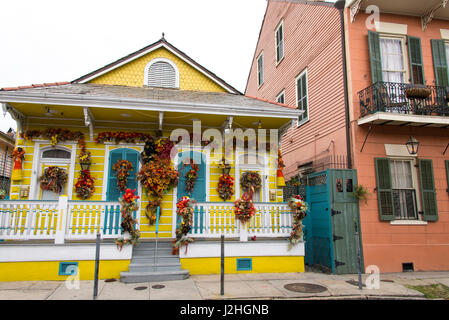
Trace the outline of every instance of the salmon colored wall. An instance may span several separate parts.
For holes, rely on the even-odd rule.
[[[331,3],[304,4],[300,3],[269,1],[247,83],[246,94],[274,101],[280,92],[285,88],[285,104],[296,107],[296,79],[303,70],[307,68],[309,115],[309,121],[288,131],[282,141],[282,153],[286,167],[284,173],[286,178],[297,173],[296,166],[300,163],[312,160],[318,155],[346,154],[344,99],[343,78],[339,13]],[[283,20],[284,38],[284,58],[277,64],[275,56],[275,31],[281,20]],[[263,50],[264,64],[264,82],[259,88],[257,82],[257,58]]]
[[[357,16],[355,22],[346,22],[348,55],[350,78],[349,88],[350,106],[353,111],[351,115],[351,128],[354,162],[357,169],[359,184],[366,186],[372,195],[366,204],[361,200],[360,205],[360,210],[365,267],[373,264],[378,266],[381,272],[402,272],[402,262],[413,262],[415,271],[420,270],[449,270],[449,194],[445,191],[448,188],[444,160],[449,160],[449,152],[443,155],[444,150],[449,141],[449,133],[447,129],[424,127],[420,128],[407,126],[402,127],[382,126],[374,126],[367,139],[364,149],[360,152],[368,131],[369,125],[357,126],[357,120],[360,115],[360,105],[357,92],[371,85],[371,76],[367,35],[368,31],[365,26],[366,14],[361,11]],[[426,225],[392,225],[388,222],[380,222],[379,217],[377,200],[374,157],[386,157],[385,144],[404,144],[411,134],[420,142],[418,157],[422,159],[432,159],[437,197],[438,217],[438,222],[430,222]],[[428,85],[435,85],[432,56],[430,43],[430,39],[441,39],[440,29],[449,29],[449,21],[434,20],[430,23],[426,31],[422,31],[420,18],[386,14],[380,14],[381,21],[408,25],[407,34],[421,38],[425,78]],[[421,196],[418,189],[417,197]]]

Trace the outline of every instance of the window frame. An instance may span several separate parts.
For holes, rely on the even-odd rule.
[[[409,84],[411,83],[411,78],[409,68],[408,46],[406,46],[407,40],[407,35],[395,34],[383,33],[379,33],[379,45],[381,62],[383,59],[381,47],[381,39],[397,40],[401,40],[402,59],[403,65],[404,70],[389,70],[385,72],[402,72],[404,75],[404,83]],[[382,79],[383,75],[384,70],[381,63]],[[384,78],[383,82],[387,82]]]
[[[298,93],[298,80],[303,77],[305,76],[306,84],[306,95],[305,95],[307,106],[307,117],[300,120],[299,121],[299,116],[297,122],[297,127],[301,126],[309,121],[309,109],[308,90],[308,75],[307,68],[306,68],[295,78],[296,104],[296,108],[298,109],[299,105],[298,104],[299,100]],[[304,100],[304,97],[300,98]]]
[[[158,62],[163,62],[167,63],[173,67],[175,72],[175,87],[162,87],[165,88],[172,88],[179,89],[180,76],[179,75],[179,70],[176,64],[172,61],[166,58],[156,58],[154,59],[153,59],[147,63],[144,69],[144,74],[143,85],[149,87],[148,80],[149,73],[150,67],[154,64]]]
[[[257,80],[258,88],[259,88],[263,85],[264,81],[263,64],[263,51],[261,51],[256,60],[257,72]],[[261,58],[261,68],[259,65],[259,61]]]
[[[276,96],[276,102],[280,103],[285,104],[285,89],[281,89],[283,90]],[[283,102],[280,102],[279,99],[282,95],[283,99]]]
[[[285,43],[284,38],[285,40],[284,27],[284,22],[282,18],[281,20],[278,24],[275,30],[275,51],[276,67],[284,58],[285,54]],[[282,44],[282,55],[280,58],[278,55],[278,50],[279,44]],[[279,29],[283,29],[281,31],[282,37],[281,42],[280,40],[278,44],[278,33]]]

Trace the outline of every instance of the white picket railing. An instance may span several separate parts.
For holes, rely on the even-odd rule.
[[[50,201],[0,201],[0,239],[22,239],[26,240],[31,239],[54,239],[56,231],[56,223],[59,215],[58,206],[58,202]]]
[[[234,203],[208,202],[210,203],[196,203],[193,218],[191,230],[189,236],[194,237],[215,238],[219,237],[223,234],[226,237],[240,237],[241,241],[246,241],[248,237],[258,236],[267,237],[288,237],[292,229],[292,214],[290,209],[286,203],[255,203],[256,213],[245,225],[235,218],[233,210]]]

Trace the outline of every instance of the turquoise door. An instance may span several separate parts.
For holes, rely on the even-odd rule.
[[[108,182],[106,200],[109,201],[118,201],[122,194],[117,186],[117,178],[114,171],[112,169],[113,165],[120,160],[127,160],[131,162],[133,166],[133,170],[130,173],[128,179],[127,188],[136,189],[136,195],[138,192],[138,188],[137,177],[139,161],[139,152],[135,150],[126,148],[119,148],[111,151],[109,157],[109,163]]]
[[[206,164],[205,155],[199,152],[195,152],[197,157],[193,158],[194,151],[187,151],[179,154],[178,164],[178,168],[179,176],[177,190],[177,200],[179,201],[183,196],[187,196],[196,201],[197,202],[206,202]],[[192,169],[192,166],[189,164],[184,164],[183,161],[189,163],[191,158],[198,164],[199,168],[198,172],[198,176],[192,193],[190,195],[186,189],[186,180],[185,176],[188,171]],[[200,212],[195,212],[193,219],[195,223],[194,224],[202,229],[202,221],[203,215],[202,211]],[[180,216],[177,219],[177,227],[180,222]],[[196,234],[199,230],[194,228],[196,229],[191,231]],[[201,159],[201,163],[197,163],[196,159],[197,160]],[[200,219],[200,227],[198,223],[198,219]]]

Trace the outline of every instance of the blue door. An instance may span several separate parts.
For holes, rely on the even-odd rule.
[[[138,192],[137,187],[138,185],[137,178],[139,159],[139,152],[135,150],[126,148],[119,148],[111,151],[109,157],[109,163],[108,182],[106,200],[109,201],[118,201],[122,194],[117,186],[117,178],[114,171],[112,169],[113,165],[120,160],[127,160],[132,163],[133,169],[130,173],[128,179],[127,188],[136,189],[136,195]]]
[[[183,196],[187,196],[196,201],[197,202],[206,202],[206,164],[205,155],[199,152],[191,151],[187,151],[185,152],[179,153],[178,166],[179,177],[178,181],[177,192],[177,200],[179,201]],[[186,185],[186,180],[185,176],[188,171],[192,169],[192,165],[183,163],[190,163],[190,159],[193,159],[195,163],[199,165],[198,176],[193,191],[190,195],[185,189]],[[194,219],[194,225],[198,227],[191,231],[193,233],[198,233],[202,228],[203,216],[202,207],[199,212],[195,211],[193,219]],[[179,216],[177,219],[177,227],[181,220]],[[194,153],[196,153],[196,157],[194,157]]]

